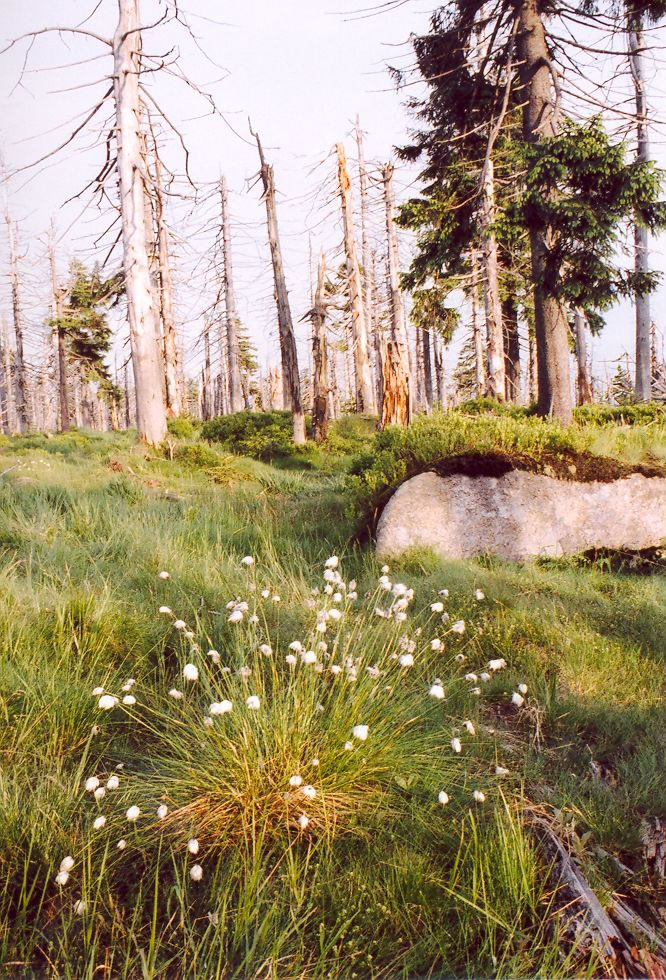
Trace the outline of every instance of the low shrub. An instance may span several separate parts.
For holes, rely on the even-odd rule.
[[[615,406],[600,404],[590,404],[577,407],[574,411],[574,420],[579,424],[610,425],[646,425],[652,423],[666,425],[666,406],[658,403],[639,403]]]
[[[294,454],[295,448],[292,438],[292,424],[291,413],[287,411],[255,412],[244,411],[225,416],[219,416],[202,425],[201,436],[206,441],[219,443],[228,451],[238,455],[245,455],[266,462],[278,457]]]
[[[168,433],[176,438],[183,439],[194,439],[201,428],[202,424],[200,420],[185,416],[174,418],[168,420],[167,425]]]

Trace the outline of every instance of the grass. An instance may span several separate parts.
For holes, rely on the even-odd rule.
[[[532,811],[548,815],[577,847],[587,873],[602,897],[619,885],[618,870],[598,850],[620,858],[635,874],[622,888],[648,908],[658,895],[643,862],[638,830],[642,817],[666,816],[664,780],[664,579],[659,576],[608,575],[599,567],[560,563],[520,567],[497,562],[443,562],[427,551],[406,555],[389,575],[415,591],[400,622],[400,598],[382,590],[373,551],[348,545],[353,528],[338,469],[292,471],[221,453],[173,452],[173,460],[135,445],[131,435],[73,435],[4,440],[0,448],[0,731],[0,964],[3,974],[68,977],[249,976],[349,977],[442,976],[547,977],[593,975],[599,966],[558,936],[557,901],[546,866],[524,820]],[[324,563],[330,554],[340,555],[342,602],[325,593]],[[92,690],[101,687],[122,699],[129,678],[136,703],[101,711]],[[322,668],[284,661],[293,640],[314,651]],[[83,785],[91,774],[120,781],[97,802]],[[497,657],[508,663],[485,683],[464,680]],[[317,633],[317,609],[342,608],[342,617]],[[205,722],[211,703],[231,700],[234,710]],[[54,882],[64,856],[76,861],[65,886]],[[521,681],[529,688],[523,708],[512,707],[510,696]],[[313,800],[288,781],[293,774],[317,789]],[[444,702],[427,693],[437,677],[446,689]],[[239,623],[229,623],[230,607],[248,604]],[[188,661],[199,667],[196,683],[182,677]],[[430,608],[436,600],[445,603],[448,622]],[[351,734],[358,724],[369,725],[365,742]],[[398,665],[413,643],[413,667]],[[142,811],[134,824],[125,815],[134,804]],[[203,868],[200,882],[189,876],[195,862]],[[462,635],[449,629],[456,619],[467,624]],[[260,697],[259,710],[246,707],[249,695]],[[196,857],[187,851],[191,837],[200,843]],[[374,608],[394,609],[391,618],[378,617]]]

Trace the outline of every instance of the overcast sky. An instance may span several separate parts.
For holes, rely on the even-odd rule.
[[[203,185],[226,173],[231,193],[236,281],[240,313],[259,348],[263,364],[278,361],[270,266],[259,187],[248,184],[258,169],[257,154],[248,134],[247,116],[261,135],[268,160],[275,166],[280,226],[295,322],[308,309],[309,247],[325,247],[331,268],[338,264],[341,235],[332,151],[337,140],[344,140],[354,171],[353,121],[358,111],[366,136],[366,156],[372,164],[384,163],[405,139],[409,119],[385,69],[386,62],[402,66],[410,61],[407,37],[426,28],[431,5],[412,0],[374,17],[354,13],[371,3],[346,0],[189,0],[186,9],[198,42],[175,24],[146,33],[144,50],[162,54],[178,44],[182,69],[217,101],[225,120],[207,114],[207,104],[180,81],[157,78],[150,89],[187,141],[193,178]],[[20,88],[15,86],[27,47],[23,43],[0,60],[0,139],[10,168],[30,162],[65,140],[85,108],[94,106],[109,84],[110,60],[105,48],[93,39],[46,34],[35,41]],[[53,215],[59,230],[59,266],[63,273],[74,254],[88,261],[105,256],[116,230],[98,240],[113,218],[109,211],[84,210],[87,196],[62,206],[96,174],[105,158],[103,146],[94,146],[92,124],[74,144],[40,170],[16,176],[10,189],[10,204],[17,219],[24,253],[25,299],[32,356],[36,356],[48,303],[44,234]],[[195,365],[201,357],[197,342],[211,287],[207,266],[218,204],[214,193],[194,216],[187,216],[191,206],[175,197],[172,201],[180,316],[185,325],[190,364]],[[2,32],[6,38],[40,27],[81,24],[96,6],[94,0],[3,0]],[[625,303],[610,314],[604,338],[595,344],[596,370],[633,347],[632,309]],[[85,27],[110,37],[117,12],[115,0],[103,0]],[[415,191],[416,172],[398,168],[395,187],[401,198]],[[666,287],[653,298],[653,316],[661,331],[666,319]],[[165,158],[182,171],[182,157],[172,134],[165,133]],[[653,102],[662,117],[664,79],[650,69]],[[163,7],[157,0],[143,0],[143,23],[154,23]],[[378,190],[373,187],[373,224],[379,246],[382,224]],[[0,310],[10,311],[6,276],[0,282]],[[653,247],[653,266],[665,268],[662,241]],[[658,132],[654,140],[655,155],[662,164],[666,157]],[[303,357],[308,325],[296,323]],[[401,248],[405,264],[409,260],[410,236],[402,235]],[[4,228],[0,237],[0,255],[7,255]],[[109,121],[110,103],[95,119]],[[74,68],[57,67],[86,60]]]

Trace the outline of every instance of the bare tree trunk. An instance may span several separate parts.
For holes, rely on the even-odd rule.
[[[0,424],[3,434],[9,435],[11,432],[9,402],[10,383],[10,378],[7,370],[8,362],[5,357],[6,349],[6,340],[4,328],[4,322],[0,331]]]
[[[423,370],[424,392],[424,399],[425,409],[427,413],[431,413],[433,406],[433,384],[432,371],[431,348],[431,330],[422,329],[423,343]]]
[[[275,189],[273,168],[265,162],[259,135],[255,135],[260,158],[262,180],[267,213],[268,236],[272,260],[279,328],[283,382],[283,393],[292,413],[293,425],[293,439],[296,444],[304,444],[306,440],[304,411],[302,405],[300,379],[296,344],[285,278],[278,231],[275,197]]]
[[[23,349],[23,320],[20,299],[20,284],[19,279],[17,250],[14,224],[7,210],[6,219],[8,234],[10,261],[10,274],[13,317],[15,336],[15,360],[16,396],[15,400],[18,431],[23,434],[30,428],[30,415],[28,406],[26,373]]]
[[[535,330],[532,326],[528,326],[528,400],[530,404],[538,402],[538,377]]]
[[[231,234],[229,214],[228,197],[226,178],[222,177],[220,181],[221,213],[223,252],[227,341],[227,362],[229,385],[230,404],[231,412],[239,412],[244,408],[248,409],[249,405],[243,394],[239,362],[238,329],[238,317],[233,282],[233,274],[231,248]]]
[[[352,346],[356,394],[356,407],[359,412],[375,412],[375,407],[368,348],[368,336],[360,270],[357,257],[354,233],[351,193],[351,184],[347,170],[344,146],[339,142],[337,146],[338,168],[338,177],[341,200],[347,277],[350,293]]]
[[[443,342],[439,333],[435,331],[433,334],[433,348],[437,397],[437,401],[442,409],[446,409],[446,389],[445,384],[444,361]]]
[[[371,318],[369,322],[371,326],[374,350],[375,370],[375,387],[377,410],[380,417],[382,412],[383,387],[382,376],[382,343],[380,333],[380,320],[378,308],[376,269],[376,255],[374,250],[371,255],[370,278],[369,282],[370,288],[370,302]]]
[[[474,341],[475,359],[475,389],[476,397],[480,398],[484,395],[486,387],[486,377],[482,335],[479,311],[479,294],[478,290],[479,274],[478,261],[476,251],[472,251],[472,289],[471,293],[472,313],[472,328]]]
[[[355,127],[358,158],[360,199],[362,256],[362,272],[364,308],[366,329],[369,339],[369,345],[375,354],[374,373],[371,365],[371,378],[374,374],[373,390],[375,397],[375,409],[380,411],[381,397],[381,362],[380,347],[373,310],[373,267],[374,259],[371,252],[368,228],[368,209],[367,176],[363,139],[359,116],[357,115]]]
[[[161,164],[156,138],[153,133],[153,151],[155,178],[155,214],[157,229],[157,253],[159,280],[159,298],[163,335],[163,352],[166,408],[167,414],[171,417],[179,417],[182,413],[182,394],[180,385],[179,370],[180,353],[178,347],[173,307],[173,291],[170,256],[169,235],[165,215],[165,206]]]
[[[643,14],[639,11],[632,11],[628,6],[627,13],[627,22],[629,46],[629,63],[635,91],[636,119],[637,161],[643,163],[649,161],[650,155],[645,84],[643,73]],[[637,294],[635,300],[636,348],[635,383],[635,398],[643,403],[652,399],[652,390],[650,366],[650,299],[648,294],[642,296]],[[647,274],[649,270],[648,228],[635,222],[634,227],[634,269],[637,274]]]
[[[410,418],[410,393],[408,341],[399,284],[399,263],[397,237],[393,216],[394,204],[392,179],[393,175],[393,165],[387,164],[382,170],[386,219],[388,271],[388,285],[391,319],[391,339],[383,353],[383,399],[381,423],[382,428],[389,424],[406,425]],[[405,405],[401,400],[406,398]]]
[[[574,321],[577,367],[577,404],[582,405],[592,401],[592,395],[587,365],[587,353],[585,317],[582,311],[578,309],[574,315]]]
[[[510,295],[502,302],[503,316],[504,342],[505,358],[505,396],[507,401],[518,404],[521,399],[521,376],[518,307],[515,296]]]
[[[125,429],[129,429],[131,427],[130,406],[128,375],[128,364],[126,360],[124,367],[124,405]]]
[[[328,356],[326,332],[325,279],[326,275],[325,256],[322,249],[319,260],[317,283],[312,314],[313,409],[312,414],[313,435],[316,443],[320,443],[327,437],[329,420],[328,400],[330,388],[328,370]]]
[[[482,189],[480,215],[481,255],[483,271],[483,291],[486,321],[487,343],[487,394],[501,401],[505,398],[505,360],[502,312],[499,289],[498,264],[496,239],[493,227],[495,216],[494,187],[494,169],[492,159],[488,159]]]
[[[568,327],[563,310],[558,301],[547,293],[543,285],[548,255],[554,243],[551,230],[532,226],[530,230],[531,263],[534,288],[534,303],[538,380],[538,410],[541,415],[551,415],[565,423],[572,419],[568,336]],[[525,141],[537,145],[543,138],[557,134],[556,106],[551,62],[538,0],[522,0],[518,12],[519,22],[518,49],[522,85],[524,89],[523,130]]]
[[[17,423],[15,401],[15,393],[13,379],[11,359],[6,321],[4,315],[0,321],[0,327],[1,333],[0,340],[2,344],[2,361],[4,381],[5,399],[5,413],[3,416],[6,426],[5,431],[9,433],[14,433],[17,429]]]
[[[52,220],[49,237],[49,257],[51,278],[53,313],[56,323],[55,330],[57,342],[58,376],[59,426],[59,432],[66,432],[69,427],[69,411],[67,381],[67,368],[65,344],[66,333],[63,322],[63,306],[64,290],[58,286],[56,266],[55,247],[55,225]]]
[[[210,343],[210,324],[206,318],[204,328],[204,359],[203,382],[203,403],[202,414],[205,421],[209,420],[212,416],[212,404],[213,406],[212,393],[211,360]]]
[[[116,112],[117,156],[116,166],[119,180],[125,285],[136,396],[137,429],[141,441],[154,445],[161,443],[166,433],[166,414],[162,390],[162,370],[158,321],[152,298],[147,249],[147,232],[145,220],[145,191],[142,176],[142,157],[141,153],[139,79],[141,64],[141,32],[138,0],[118,0],[119,20],[113,40],[114,66],[114,88]]]

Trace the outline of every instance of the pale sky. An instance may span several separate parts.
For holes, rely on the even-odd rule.
[[[170,216],[175,230],[179,312],[185,326],[189,366],[201,360],[196,341],[202,326],[201,315],[212,295],[207,266],[218,207],[212,184],[224,172],[231,192],[236,289],[240,314],[259,348],[263,365],[279,362],[264,210],[258,186],[247,186],[258,169],[257,152],[248,134],[247,116],[262,138],[267,159],[274,164],[278,194],[278,214],[294,317],[303,361],[308,325],[298,320],[308,309],[310,237],[315,254],[323,245],[331,268],[338,266],[341,231],[332,151],[337,140],[345,142],[354,180],[355,147],[351,130],[358,111],[366,137],[366,156],[370,166],[388,161],[394,145],[405,141],[409,118],[385,70],[386,62],[401,65],[411,60],[406,41],[410,33],[426,30],[431,4],[411,0],[376,17],[359,16],[353,12],[371,3],[347,0],[251,0],[232,3],[213,0],[188,0],[186,10],[199,44],[177,26],[161,27],[145,35],[144,50],[164,54],[177,43],[183,70],[203,88],[212,93],[227,122],[207,114],[207,104],[176,79],[157,78],[150,90],[186,139],[194,180],[209,183],[210,199],[192,216],[189,204],[174,197]],[[46,35],[35,40],[21,88],[15,86],[26,49],[25,42],[0,59],[0,141],[10,169],[39,157],[64,140],[85,110],[103,94],[111,71],[110,57],[97,41],[81,37]],[[88,262],[104,258],[116,230],[94,245],[114,216],[85,207],[87,196],[63,207],[64,200],[80,191],[102,166],[105,149],[93,146],[93,125],[44,169],[16,176],[10,189],[10,204],[18,223],[23,252],[24,304],[29,325],[29,350],[35,358],[48,314],[48,283],[44,236],[53,215],[60,235],[58,266],[63,273],[74,254]],[[3,0],[2,34],[7,38],[46,26],[82,24],[96,6],[94,0]],[[633,313],[628,303],[609,314],[607,330],[594,347],[596,373],[625,350],[633,351]],[[116,10],[115,0],[103,0],[85,27],[107,36],[113,32]],[[396,192],[401,199],[415,192],[416,170],[397,167]],[[373,187],[372,230],[380,248],[383,220],[377,188]],[[653,317],[662,332],[666,318],[666,286],[653,297]],[[650,72],[651,91],[656,108],[666,107],[663,76]],[[153,23],[164,8],[158,0],[143,0],[142,22]],[[167,160],[182,171],[182,157],[171,134],[163,151]],[[8,282],[0,278],[0,311],[10,312]],[[663,240],[652,251],[654,267],[665,269]],[[663,134],[653,140],[656,158],[666,164]],[[401,249],[405,266],[409,259],[410,235],[401,233]],[[0,268],[5,268],[6,237],[4,227],[0,236]],[[70,69],[57,66],[102,55]],[[452,368],[458,347],[455,343],[447,361]],[[110,105],[97,118],[108,121]]]

